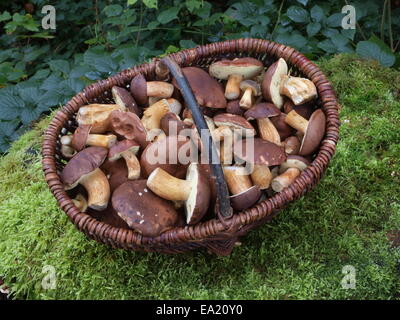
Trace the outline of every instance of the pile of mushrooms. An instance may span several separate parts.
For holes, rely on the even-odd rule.
[[[81,107],[76,115],[77,129],[60,137],[60,152],[66,164],[60,175],[65,187],[77,208],[101,221],[123,228],[131,228],[145,236],[153,237],[178,226],[192,225],[213,217],[216,198],[214,177],[211,172],[209,164],[200,161],[204,149],[190,112],[175,81],[160,64],[155,69],[157,81],[149,81],[141,74],[134,77],[127,88],[114,86],[111,91],[115,104],[90,104]],[[260,60],[248,57],[213,62],[207,71],[198,67],[183,67],[183,72],[205,117],[212,138],[217,147],[226,182],[230,193],[231,206],[236,212],[248,209],[269,196],[290,186],[301,173],[311,162],[325,133],[325,115],[316,105],[317,89],[311,80],[290,75],[285,60],[281,58],[266,69]],[[200,156],[192,158],[189,154]],[[249,150],[249,141],[253,147]]]

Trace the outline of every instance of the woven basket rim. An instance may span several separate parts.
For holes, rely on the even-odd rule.
[[[99,241],[116,246],[129,247],[130,244],[144,248],[148,246],[159,246],[211,239],[228,239],[245,226],[262,220],[291,202],[299,198],[317,184],[334,154],[339,136],[339,125],[338,104],[334,90],[329,81],[318,67],[301,53],[290,47],[267,40],[248,38],[213,43],[184,50],[168,55],[180,65],[189,63],[199,56],[229,52],[251,52],[264,53],[275,58],[283,57],[289,65],[295,66],[298,70],[306,75],[316,85],[323,110],[327,118],[325,135],[317,155],[309,167],[305,169],[289,187],[264,200],[251,208],[234,214],[229,227],[216,218],[202,222],[192,226],[178,227],[167,231],[156,237],[147,237],[131,229],[124,229],[111,226],[79,211],[65,191],[57,171],[55,153],[58,136],[63,126],[68,120],[81,106],[89,103],[90,97],[111,89],[115,85],[121,85],[139,73],[150,73],[154,71],[155,64],[158,58],[153,58],[151,62],[142,64],[126,69],[107,79],[98,81],[86,87],[69,101],[56,113],[45,132],[42,147],[42,162],[45,179],[49,186],[59,205],[79,230]]]

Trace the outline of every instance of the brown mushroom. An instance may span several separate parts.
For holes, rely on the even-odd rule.
[[[279,109],[274,105],[270,103],[258,103],[250,109],[246,111],[245,116],[248,120],[255,119],[257,120],[258,130],[261,138],[268,141],[272,142],[278,145],[281,145],[281,140],[279,132],[269,118],[279,116],[281,113]]]
[[[172,135],[178,135],[181,130],[188,129],[191,125],[182,121],[178,115],[172,112],[168,112],[161,118],[160,122],[160,126],[163,131],[167,136]]]
[[[101,169],[105,174],[109,181],[110,188],[111,194],[118,187],[122,184],[128,181],[129,181],[128,176],[128,170],[127,165],[125,160],[121,158],[121,159],[115,161],[111,161],[108,159],[106,159],[101,167]]]
[[[239,103],[240,101],[238,98],[237,100],[233,100],[228,102],[227,105],[226,110],[228,113],[235,114],[243,117],[245,110],[241,108]]]
[[[304,134],[299,152],[299,155],[304,156],[310,155],[315,152],[319,145],[325,133],[326,119],[325,115],[321,109],[317,109],[311,116],[309,120],[307,120],[299,115],[296,111],[292,110],[287,116],[285,120],[287,124],[300,131],[300,133]]]
[[[308,160],[300,156],[291,155],[293,156],[288,156],[287,160],[280,165],[279,170],[279,175],[272,180],[271,185],[272,189],[276,192],[280,192],[291,184],[310,163]]]
[[[254,164],[252,170],[251,175],[251,179],[255,185],[259,187],[259,189],[264,190],[269,188],[272,180],[273,179],[272,174],[268,165],[260,165]]]
[[[282,81],[280,89],[280,94],[284,95],[292,100],[295,105],[300,105],[316,98],[317,96],[317,91],[316,87],[312,81],[308,79],[304,78],[288,76],[287,74],[282,77]]]
[[[141,116],[141,111],[133,97],[130,93],[129,91],[124,88],[116,86],[114,86],[111,91],[114,99],[115,103],[121,107],[121,110],[125,110],[125,109],[130,112],[132,112],[139,116]]]
[[[232,128],[235,132],[241,136],[246,137],[250,137],[255,136],[256,132],[254,128],[245,118],[238,115],[226,113],[223,113],[216,115],[213,119],[215,125],[219,127],[220,126],[224,126]]]
[[[244,210],[252,206],[257,202],[261,195],[260,190],[258,186],[252,184],[250,177],[248,173],[244,167],[236,166],[225,166],[223,168],[224,174],[229,190],[232,195],[230,197],[231,204],[234,209],[239,211]]]
[[[85,188],[88,194],[88,205],[89,207],[99,211],[104,210],[107,206],[110,195],[110,189],[108,181],[105,175],[99,168],[106,158],[108,151],[106,148],[98,147],[88,147],[75,155],[65,166],[61,173],[61,179],[64,184],[66,191],[73,188],[80,184]]]
[[[90,130],[91,132],[92,125],[82,125],[77,128],[72,136],[71,146],[77,151],[81,151],[87,146],[95,146],[109,148],[115,144],[117,140],[116,136],[112,134],[105,135],[103,134],[89,134]]]
[[[244,92],[241,98],[239,103],[240,107],[244,108],[245,109],[250,109],[253,104],[253,97],[259,96],[261,93],[260,85],[256,82],[252,80],[245,80],[240,83],[240,89]]]
[[[150,175],[147,180],[147,186],[157,195],[165,199],[175,201],[184,201],[185,205],[186,223],[190,225],[198,223],[206,213],[208,209],[210,201],[210,191],[207,179],[202,174],[197,163],[191,163],[188,168],[185,180],[176,178],[160,168],[155,169]]]
[[[299,150],[300,150],[301,144],[300,140],[295,136],[290,136],[284,140],[283,145],[287,154],[292,155],[298,154]]]
[[[256,76],[263,70],[263,66],[262,62],[256,59],[248,57],[242,58],[236,58],[233,60],[224,60],[218,61],[210,65],[209,70],[210,75],[218,79],[223,80],[228,80],[225,89],[225,96],[228,100],[232,100],[237,99],[240,95],[240,84],[244,79],[248,79],[252,78]]]
[[[146,107],[148,102],[148,97],[170,98],[174,90],[173,85],[167,82],[159,81],[147,81],[142,74],[139,74],[133,78],[130,84],[130,91],[132,95],[137,102],[141,107]]]
[[[315,110],[314,105],[310,102],[309,102],[296,106],[291,100],[287,99],[284,104],[283,106],[283,110],[286,114],[293,110],[294,110],[300,115],[304,118],[308,120],[312,114]]]
[[[221,85],[205,71],[199,68],[195,67],[184,67],[182,71],[188,82],[194,94],[198,104],[201,106],[211,108],[226,108],[226,99]],[[171,82],[177,87],[175,79]]]
[[[280,114],[280,115],[275,117],[271,117],[270,120],[277,130],[280,136],[281,141],[282,141],[296,133],[296,130],[290,126],[285,122],[286,116],[285,112]]]
[[[109,130],[110,124],[109,116],[114,110],[118,110],[125,111],[125,109],[121,109],[121,106],[114,104],[91,104],[82,107],[78,110],[76,119],[79,126],[86,125],[92,125],[90,132],[100,134],[105,132]]]
[[[110,161],[115,161],[121,158],[125,160],[128,170],[128,180],[137,180],[140,176],[140,165],[139,161],[136,156],[139,150],[140,146],[135,140],[129,140],[125,139],[127,140],[120,141],[110,148],[109,152],[108,157]]]
[[[120,217],[127,223],[129,227],[135,230],[145,236],[151,237],[155,237],[168,230],[177,226],[179,220],[179,216],[172,203],[157,196],[146,186],[146,180],[135,180],[126,182],[117,188],[114,192],[112,198],[112,206]]]
[[[86,198],[81,194],[79,193],[72,201],[77,208],[78,208],[80,212],[86,212],[88,205]]]
[[[268,102],[272,102],[277,108],[281,109],[284,101],[282,96],[280,92],[282,77],[287,75],[288,69],[286,62],[283,58],[281,58],[271,65],[267,70],[264,77],[262,84],[262,92],[264,97]]]

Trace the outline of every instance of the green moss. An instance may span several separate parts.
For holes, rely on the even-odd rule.
[[[400,164],[399,160],[400,150],[400,73],[350,56],[340,55],[328,60],[320,60],[319,65],[328,76],[337,90],[341,106],[341,138],[336,154],[320,184],[303,198],[287,208],[271,223],[265,225],[250,233],[229,257],[215,257],[202,250],[179,255],[166,255],[116,250],[89,240],[73,226],[58,208],[43,179],[39,154],[42,132],[49,120],[45,119],[15,143],[9,153],[0,160],[0,274],[11,287],[17,298],[40,299],[144,299],[157,298],[180,299],[328,299],[364,298],[385,299],[398,298],[400,283],[398,270],[400,254],[399,249],[390,247],[387,237],[389,230],[400,230]],[[341,286],[342,267],[350,264],[356,268],[356,289],[343,290]],[[57,276],[56,290],[43,290],[41,284],[44,275],[42,268],[46,265],[54,265]]]

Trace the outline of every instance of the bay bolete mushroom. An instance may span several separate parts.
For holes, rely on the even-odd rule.
[[[118,187],[123,183],[129,181],[128,176],[128,170],[126,162],[123,158],[122,158],[115,161],[111,161],[108,159],[105,160],[101,167],[101,169],[105,174],[109,182],[111,194]]]
[[[320,109],[317,109],[311,116],[309,121],[302,117],[294,110],[288,113],[285,120],[287,124],[298,130],[303,136],[301,146],[299,151],[299,155],[304,156],[310,155],[315,152],[319,145],[325,133],[326,119],[324,112]]]
[[[104,210],[107,206],[110,195],[110,189],[108,181],[104,173],[99,168],[104,161],[108,153],[108,149],[100,147],[88,147],[75,155],[65,166],[61,173],[61,179],[64,184],[66,190],[69,190],[75,187],[79,184],[85,188],[88,194],[88,205],[89,207],[99,211]]]
[[[305,103],[314,99],[317,97],[317,91],[316,87],[312,81],[308,79],[304,78],[296,77],[285,75],[283,75],[280,90],[280,94],[284,95],[289,98],[295,105],[299,105]]]
[[[188,129],[191,125],[181,120],[179,116],[176,114],[172,112],[168,112],[161,118],[160,122],[160,126],[163,131],[167,136],[172,135],[178,135],[181,130]]]
[[[87,146],[95,146],[109,148],[114,145],[117,140],[116,136],[112,134],[90,134],[89,132],[91,131],[92,125],[82,125],[77,128],[72,136],[71,145],[76,151],[81,151]]]
[[[108,157],[110,161],[115,161],[121,158],[125,160],[128,170],[128,179],[131,180],[139,179],[141,170],[139,161],[136,156],[140,148],[140,146],[136,141],[132,140],[127,140],[127,139],[118,142],[110,148],[109,152]]]
[[[283,105],[284,101],[280,91],[283,76],[286,76],[288,72],[287,62],[282,58],[271,65],[267,70],[264,77],[262,84],[262,92],[264,97],[268,102],[272,102],[277,108],[281,109]]]
[[[224,174],[229,190],[232,195],[230,197],[231,204],[234,209],[239,211],[244,210],[252,206],[257,202],[261,195],[259,187],[255,185],[253,185],[249,175],[244,167],[236,166],[224,166],[223,168]]]
[[[126,182],[119,186],[114,192],[112,198],[112,206],[120,217],[127,223],[129,227],[135,230],[145,236],[151,237],[155,237],[168,230],[177,226],[179,220],[179,216],[172,203],[157,196],[146,186],[146,180],[135,180]]]
[[[243,117],[245,110],[240,107],[240,100],[238,99],[230,101],[227,104],[226,110],[228,113],[235,114]]]
[[[90,132],[100,134],[105,132],[109,130],[110,123],[109,116],[113,111],[117,110],[126,111],[120,105],[114,104],[92,104],[83,106],[78,110],[76,119],[79,125],[79,126],[86,125],[92,125]]]
[[[197,163],[191,163],[188,168],[185,180],[176,178],[160,168],[155,169],[150,175],[147,180],[147,186],[157,195],[165,199],[175,201],[184,201],[186,217],[186,223],[190,225],[198,223],[206,213],[208,209],[210,201],[210,191],[208,181],[201,172]]]
[[[296,130],[287,124],[285,121],[287,115],[285,113],[281,113],[281,114],[275,117],[271,117],[270,120],[277,130],[280,136],[281,141],[282,141],[296,133]]]
[[[218,79],[223,80],[228,80],[225,89],[225,96],[228,100],[232,100],[237,99],[240,95],[240,84],[244,79],[248,79],[252,78],[256,76],[263,70],[263,66],[262,62],[256,59],[249,57],[245,57],[243,58],[236,58],[232,60],[224,60],[218,61],[210,65],[209,70],[210,75]]]
[[[277,107],[271,103],[259,103],[246,111],[245,116],[248,120],[256,119],[259,133],[261,138],[279,145],[281,144],[281,140],[279,132],[269,118],[279,116],[281,113]]]
[[[227,101],[226,100],[223,89],[220,83],[209,75],[208,73],[201,69],[196,67],[186,67],[181,69],[188,82],[199,105],[204,107],[213,108],[226,108]],[[177,87],[175,79],[171,82]]]
[[[216,126],[223,126],[232,128],[235,132],[241,136],[246,137],[251,137],[255,135],[256,131],[252,125],[243,117],[238,115],[227,113],[222,113],[215,116],[214,115],[213,121]]]
[[[239,103],[240,107],[244,108],[245,109],[250,109],[253,104],[253,97],[259,96],[261,93],[260,85],[256,82],[252,80],[245,80],[240,83],[240,89],[244,92],[241,98]]]
[[[287,138],[282,143],[285,149],[285,152],[290,155],[293,155],[298,154],[299,151],[301,146],[301,143],[297,136],[291,136]]]
[[[292,155],[288,156],[287,160],[280,165],[279,170],[280,174],[273,179],[271,183],[271,187],[275,192],[279,192],[290,185],[300,174],[310,163],[306,158],[300,156]]]
[[[72,201],[77,208],[78,208],[80,212],[86,212],[88,206],[86,198],[81,194],[79,193]]]
[[[139,116],[141,116],[141,111],[137,104],[135,100],[129,91],[124,88],[116,86],[114,86],[111,91],[114,99],[115,103],[121,107],[121,110],[128,110],[126,111],[132,112]]]
[[[170,98],[172,95],[174,90],[174,86],[168,82],[158,81],[146,81],[145,77],[141,74],[137,74],[131,81],[130,86],[130,91],[133,97],[141,107],[146,107],[148,102],[148,97]]]
[[[300,115],[304,118],[308,120],[312,114],[315,110],[315,109],[314,105],[310,102],[309,102],[299,105],[296,106],[291,100],[287,99],[284,104],[283,106],[283,110],[287,115],[290,111],[294,110]]]

